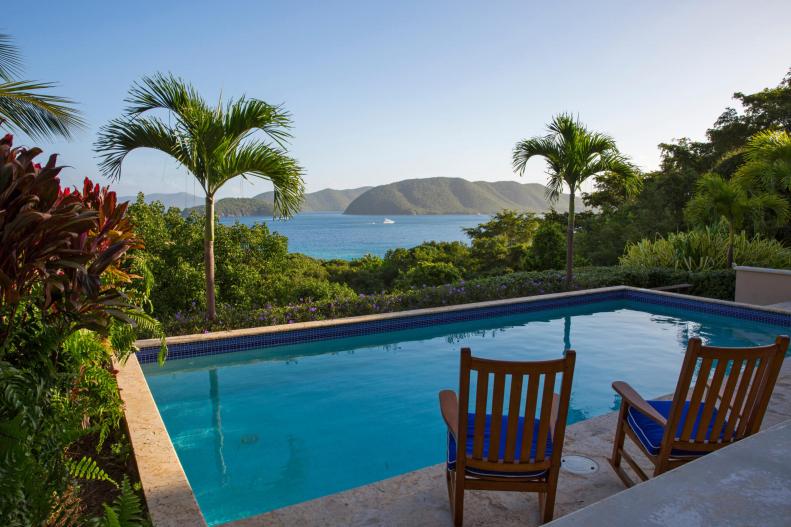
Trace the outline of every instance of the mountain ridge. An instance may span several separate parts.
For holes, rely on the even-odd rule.
[[[562,194],[556,203],[552,204],[545,197],[546,187],[538,183],[520,183],[516,181],[501,181],[497,182],[471,181],[461,178],[435,177],[433,178],[411,179],[374,187],[362,194],[349,204],[343,214],[358,215],[405,215],[426,214],[430,215],[455,214],[492,214],[504,209],[511,209],[542,213],[553,209],[564,213],[568,208],[568,194]],[[578,196],[575,200],[575,209],[580,210],[586,209]]]

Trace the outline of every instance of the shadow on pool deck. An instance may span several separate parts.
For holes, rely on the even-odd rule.
[[[444,466],[440,464],[368,485],[241,520],[225,524],[221,527],[306,526],[359,526],[450,527],[452,524],[444,475]],[[599,469],[594,474],[577,475],[561,470],[555,516],[557,518],[622,491],[624,487],[605,459],[610,455],[617,414],[613,412],[572,425],[567,428],[563,456],[576,454],[590,457],[598,463]],[[467,491],[465,499],[464,525],[468,527],[479,526],[538,526],[537,494],[475,491]],[[764,429],[791,418],[791,360],[786,360],[774,391],[763,425]]]

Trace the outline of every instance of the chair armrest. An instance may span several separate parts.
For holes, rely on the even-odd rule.
[[[451,390],[442,390],[439,394],[440,409],[444,420],[448,428],[456,439],[458,437],[458,411],[459,407],[456,394]]]
[[[624,403],[636,409],[654,421],[663,426],[667,424],[666,419],[644,400],[628,383],[621,381],[612,382],[612,388],[621,396]]]

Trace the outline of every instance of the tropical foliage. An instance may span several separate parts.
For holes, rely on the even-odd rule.
[[[717,174],[710,173],[702,176],[698,182],[698,191],[687,204],[685,211],[686,216],[693,225],[705,226],[717,223],[724,219],[728,229],[727,250],[726,262],[729,267],[734,264],[734,247],[736,231],[745,227],[745,222],[751,219],[755,225],[766,224],[766,217],[769,215],[771,224],[781,225],[787,221],[790,209],[785,199],[776,194],[763,192],[750,195],[736,178],[727,181]]]
[[[724,248],[729,245],[729,229],[724,224],[717,227],[669,234],[665,237],[659,237],[654,240],[645,239],[627,246],[625,253],[620,261],[623,266],[639,268],[656,268],[660,267],[692,271],[702,271],[731,268]],[[735,263],[741,265],[776,268],[791,268],[791,250],[776,240],[757,235],[751,238],[742,232],[733,237],[733,255]]]
[[[274,186],[273,206],[276,214],[287,217],[298,211],[304,192],[301,168],[294,159],[287,155],[284,146],[290,135],[291,122],[288,113],[261,100],[242,97],[212,106],[200,96],[194,87],[174,76],[157,74],[151,77],[145,77],[130,90],[125,115],[112,121],[101,129],[95,147],[101,158],[101,167],[106,176],[120,178],[123,160],[132,151],[141,148],[151,148],[166,153],[187,169],[196,179],[205,193],[204,264],[207,318],[213,319],[215,315],[215,194],[227,182],[239,176],[269,180]],[[173,120],[168,122],[148,113],[156,110],[165,110]]]
[[[513,154],[513,168],[519,175],[523,175],[529,160],[534,157],[543,157],[546,161],[548,169],[547,197],[556,202],[566,185],[570,191],[567,221],[566,284],[571,286],[574,256],[575,210],[575,198],[581,191],[581,184],[592,178],[604,178],[620,181],[631,195],[639,187],[640,181],[637,170],[624,155],[619,152],[613,139],[605,134],[589,131],[578,119],[568,114],[561,114],[553,118],[548,127],[548,134],[521,141],[515,146]]]
[[[84,122],[78,111],[74,107],[74,102],[66,98],[47,93],[51,88],[56,87],[54,83],[17,79],[23,69],[19,53],[8,34],[0,34],[0,122],[8,129],[22,132],[35,139],[51,138],[58,136],[70,138],[74,130],[84,127]]]
[[[162,334],[158,324],[137,304],[145,299],[145,288],[135,289],[134,260],[126,256],[130,249],[142,249],[126,215],[126,205],[117,203],[115,194],[86,180],[82,189],[63,189],[57,177],[61,169],[54,154],[42,167],[33,161],[42,152],[38,149],[13,148],[10,135],[0,141],[0,238],[3,242],[0,258],[0,453],[0,517],[5,525],[40,525],[57,520],[67,526],[82,511],[76,479],[87,474],[99,481],[102,473],[90,460],[71,461],[87,440],[94,452],[102,451],[108,438],[120,432],[122,410],[111,361],[120,360],[134,350],[136,327],[150,334]]]

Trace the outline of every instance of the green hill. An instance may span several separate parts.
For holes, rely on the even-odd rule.
[[[326,189],[317,192],[305,194],[304,200],[300,212],[307,212],[344,211],[353,200],[372,187],[362,187],[360,188],[342,190]],[[269,191],[258,195],[252,198],[222,198],[215,203],[215,211],[218,216],[271,216],[273,212],[273,192]],[[185,210],[185,214],[189,214],[193,209],[202,212],[203,206]]]
[[[362,187],[358,188],[345,190],[327,189],[305,194],[305,198],[301,210],[303,212],[344,211],[352,201],[373,187]],[[269,203],[273,203],[274,192],[270,191],[257,195],[252,199],[258,199]]]
[[[173,207],[186,208],[195,207],[204,203],[204,198],[183,192],[175,193],[156,193],[144,194],[144,202],[149,203],[156,201],[160,202],[167,208]],[[128,201],[134,203],[137,199],[137,195],[133,196],[122,196],[118,197],[118,202]]]
[[[504,209],[525,210],[535,212],[547,212],[552,207],[545,197],[545,187],[537,183],[519,183],[515,181],[487,182],[472,182],[459,178],[436,177],[423,179],[412,179],[375,187],[369,190],[350,203],[344,214],[371,215],[455,214],[492,214]],[[567,210],[568,196],[564,194],[553,207],[561,213]],[[575,203],[577,210],[583,210],[582,200],[578,198]]]

